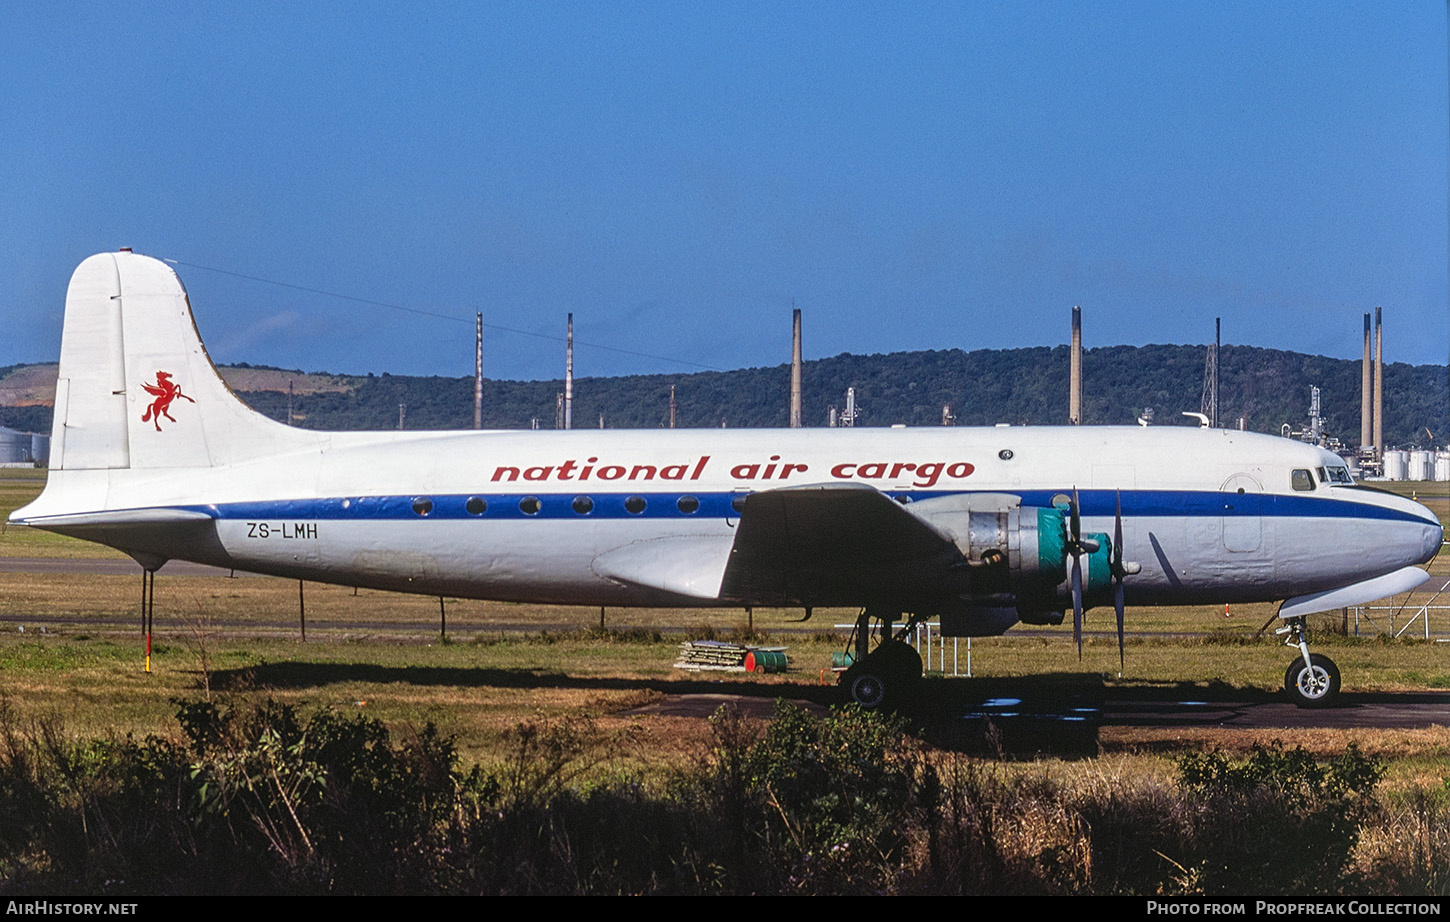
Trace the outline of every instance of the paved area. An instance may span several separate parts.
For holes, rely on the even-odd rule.
[[[982,694],[966,694],[931,709],[931,719],[991,723],[1004,727],[1058,728],[1062,733],[1106,726],[1153,728],[1210,727],[1245,729],[1339,728],[1419,728],[1450,725],[1450,692],[1345,693],[1336,708],[1302,709],[1284,700],[1281,695],[1246,695],[1237,699],[1199,700],[1139,693],[1117,695],[1092,689],[1047,693],[1037,690],[1017,695],[995,683]],[[730,704],[753,716],[768,716],[774,701],[758,694],[667,694],[663,700],[630,713],[708,718],[723,704]],[[818,700],[797,702],[812,707],[823,707]]]

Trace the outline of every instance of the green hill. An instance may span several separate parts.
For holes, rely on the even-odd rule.
[[[943,404],[951,403],[958,425],[1066,424],[1068,349],[1063,346],[1007,350],[940,350],[871,355],[846,354],[807,362],[803,374],[806,425],[826,426],[830,406],[844,407],[846,388],[854,387],[863,426],[940,425]],[[298,425],[323,429],[392,429],[398,426],[399,404],[406,405],[405,429],[471,428],[473,411],[472,378],[314,375],[246,366],[222,370],[242,397],[260,411],[279,420],[287,416],[289,382],[293,384],[292,407]],[[601,414],[608,428],[658,428],[668,424],[670,386],[676,386],[678,427],[778,427],[787,425],[788,365],[723,372],[576,379],[573,417],[576,429],[597,427]],[[1304,425],[1312,386],[1319,386],[1327,431],[1351,445],[1359,442],[1360,362],[1243,346],[1224,346],[1220,358],[1220,417],[1228,425],[1243,415],[1250,430],[1279,433],[1282,424]],[[1084,359],[1084,423],[1131,424],[1146,407],[1153,407],[1159,424],[1183,423],[1180,412],[1200,410],[1205,350],[1200,346],[1150,345],[1087,349]],[[1385,365],[1385,438],[1390,445],[1426,444],[1450,437],[1450,377],[1445,366]],[[536,382],[485,380],[483,426],[491,428],[553,428],[562,380]],[[0,406],[0,425],[49,432],[50,406],[36,404],[32,385],[29,406]],[[0,403],[4,403],[7,376],[33,365],[0,370]]]

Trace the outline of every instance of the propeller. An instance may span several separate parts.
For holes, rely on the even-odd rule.
[[[1074,614],[1074,637],[1078,650],[1080,661],[1082,658],[1083,581],[1081,557],[1096,552],[1100,546],[1096,540],[1082,537],[1079,495],[1074,485],[1069,510],[1069,532],[1067,542],[1067,548],[1072,557],[1071,580],[1071,590]]]
[[[1082,557],[1097,552],[1100,548],[1099,541],[1082,535],[1079,493],[1075,486],[1072,492],[1069,510],[1067,549],[1072,556],[1071,589],[1074,613],[1074,638],[1077,645],[1080,661],[1082,656],[1083,583]],[[1141,571],[1141,565],[1123,560],[1123,529],[1121,491],[1116,493],[1114,530],[1109,554],[1109,569],[1112,581],[1120,658],[1120,677],[1125,664],[1124,645],[1125,600],[1124,577]]]

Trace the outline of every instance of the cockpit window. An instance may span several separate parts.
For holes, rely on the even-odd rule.
[[[1343,466],[1332,466],[1327,469],[1331,483],[1352,485],[1354,482],[1347,468]]]
[[[1325,466],[1319,466],[1317,470],[1318,479],[1320,483],[1326,483],[1328,478]]]
[[[1298,491],[1311,491],[1315,489],[1315,484],[1313,476],[1309,470],[1305,469],[1293,469],[1291,480],[1293,490]]]

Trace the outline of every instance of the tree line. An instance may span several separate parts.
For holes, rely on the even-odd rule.
[[[844,412],[847,388],[854,388],[861,426],[939,426],[947,404],[958,425],[1058,425],[1068,423],[1068,347],[1059,346],[1001,350],[936,350],[868,355],[843,354],[804,363],[804,414],[807,427],[827,426],[831,408]],[[676,425],[683,428],[784,427],[788,422],[789,365],[726,371],[575,379],[573,427],[639,428],[667,427],[671,386],[676,394]],[[1348,445],[1358,444],[1360,424],[1360,362],[1231,344],[1219,351],[1220,421],[1231,428],[1241,416],[1250,431],[1278,433],[1283,425],[1306,426],[1311,386],[1319,387],[1325,429]],[[1084,352],[1084,424],[1132,424],[1150,407],[1158,424],[1185,424],[1181,412],[1201,410],[1205,347],[1181,345],[1105,346]],[[382,374],[358,378],[352,391],[296,395],[290,398],[294,424],[310,428],[354,430],[398,428],[401,404],[404,429],[461,429],[473,426],[473,378]],[[1450,367],[1393,363],[1384,366],[1385,441],[1394,446],[1445,444],[1450,435]],[[482,424],[487,429],[554,428],[563,381],[488,380],[484,384]],[[50,407],[2,407],[0,426],[49,432]],[[289,395],[278,391],[242,391],[240,396],[259,411],[281,421],[288,417]]]

